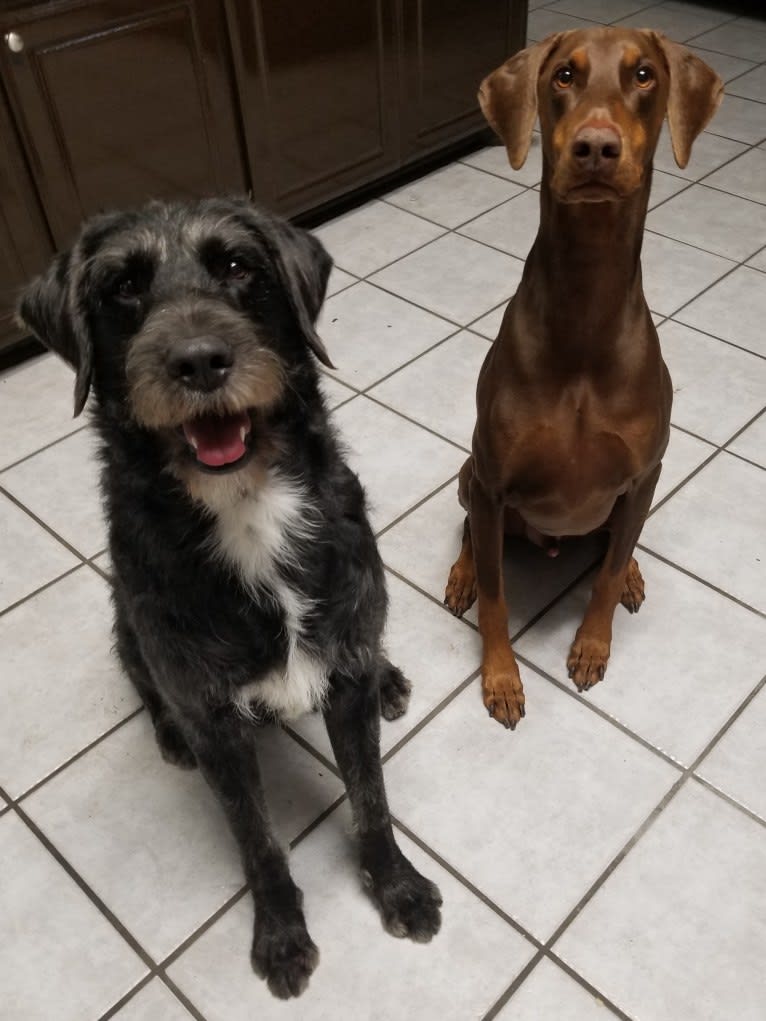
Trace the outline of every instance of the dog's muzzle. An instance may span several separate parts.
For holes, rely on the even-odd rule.
[[[129,398],[134,419],[145,428],[166,431],[174,437],[173,450],[200,471],[216,473],[236,471],[248,461],[252,451],[256,427],[263,414],[279,401],[286,381],[282,361],[268,343],[268,337],[242,314],[211,300],[198,299],[162,306],[149,316],[129,347],[126,364]]]
[[[234,414],[204,414],[182,424],[184,436],[201,467],[216,470],[237,465],[246,455],[248,438],[252,428],[250,416],[245,410]],[[190,338],[175,346],[167,361],[167,372],[172,380],[181,384],[193,394],[209,394],[225,385],[234,365],[234,356],[230,347],[223,338],[214,336],[201,336]]]

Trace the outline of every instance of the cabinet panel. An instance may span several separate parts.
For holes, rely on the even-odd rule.
[[[46,216],[58,247],[68,242],[82,218],[104,208],[139,204],[151,197],[188,197],[226,190],[243,191],[246,185],[237,135],[234,104],[226,64],[225,26],[218,5],[203,0],[150,5],[137,0],[118,2],[103,1],[46,14],[40,7],[18,16],[13,28],[24,43],[20,53],[3,52],[4,74]]]
[[[287,212],[294,213],[345,191],[398,165],[396,90],[393,44],[394,13],[392,0],[326,0],[321,4],[308,4],[303,0],[245,0],[231,6],[231,16],[239,19],[241,27],[235,47],[235,60],[243,109],[247,111],[244,124],[255,194]]]
[[[403,106],[405,122],[405,145],[407,154],[421,153],[486,127],[476,99],[479,84],[487,74],[523,45],[526,28],[526,5],[508,0],[403,0]]]
[[[18,341],[21,335],[13,323],[13,310],[19,289],[35,274],[43,269],[53,254],[53,246],[30,183],[22,151],[19,146],[3,95],[0,90],[0,209],[0,350]]]

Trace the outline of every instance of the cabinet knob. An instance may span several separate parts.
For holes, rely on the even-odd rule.
[[[24,49],[24,41],[22,36],[16,32],[12,31],[5,34],[5,41],[8,48],[12,53],[21,53]]]

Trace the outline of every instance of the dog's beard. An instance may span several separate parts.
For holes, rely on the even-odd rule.
[[[127,366],[129,407],[134,421],[141,427],[162,437],[173,461],[184,462],[197,471],[219,474],[239,470],[248,461],[262,415],[278,404],[284,395],[286,380],[282,362],[275,353],[259,345],[238,353],[235,367],[223,385],[210,392],[197,392],[168,377],[164,369],[164,352],[153,349],[132,351]]]

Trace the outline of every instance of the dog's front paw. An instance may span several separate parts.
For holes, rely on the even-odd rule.
[[[391,664],[388,664],[382,677],[380,689],[381,713],[385,719],[390,721],[398,718],[406,712],[409,702],[411,691],[411,683],[400,670]]]
[[[603,679],[610,654],[610,644],[604,640],[584,634],[577,633],[567,660],[568,675],[573,681],[579,692],[589,689]]]
[[[286,925],[275,922],[261,925],[256,921],[251,957],[252,967],[258,976],[265,979],[272,994],[278,998],[285,999],[301,995],[308,985],[309,979],[319,961],[319,951],[303,925],[295,924]]]
[[[514,730],[517,724],[525,715],[525,697],[518,667],[512,653],[506,662],[486,664],[482,667],[482,691],[484,704],[490,716],[508,729]]]
[[[178,726],[170,717],[164,716],[162,718],[155,720],[155,735],[163,760],[184,769],[194,769],[197,765],[196,759]]]
[[[416,942],[427,943],[439,930],[441,923],[441,912],[442,898],[437,886],[419,873],[406,859],[402,858],[400,864],[383,880],[375,881],[368,871],[363,870],[362,875],[364,883],[370,890],[380,910],[384,927],[391,935],[401,938],[407,937]]]

